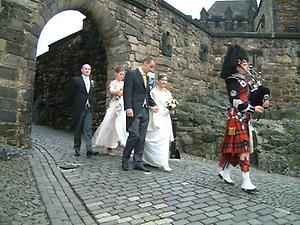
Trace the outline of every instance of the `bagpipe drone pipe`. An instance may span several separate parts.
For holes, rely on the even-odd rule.
[[[252,81],[250,81],[250,92],[248,100],[252,106],[259,106],[257,105],[263,106],[263,103],[268,100],[269,100],[270,96],[270,89],[266,87],[264,87],[261,83],[262,76],[261,73],[257,73],[253,68],[250,68],[249,76],[250,75],[252,79]]]

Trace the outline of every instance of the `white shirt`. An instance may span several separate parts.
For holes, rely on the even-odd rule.
[[[90,90],[90,81],[89,76],[82,75],[85,85],[87,92],[88,94]],[[89,100],[87,99],[86,105],[89,107],[90,107]]]
[[[85,83],[85,86],[86,88],[88,94],[90,90],[90,81],[89,76],[82,75],[83,79]]]

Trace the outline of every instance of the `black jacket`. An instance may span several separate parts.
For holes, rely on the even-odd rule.
[[[124,110],[129,109],[133,109],[134,116],[137,116],[141,110],[146,99],[146,105],[149,106],[155,106],[156,104],[150,95],[150,89],[147,76],[147,86],[145,87],[143,79],[141,74],[139,70],[137,69],[135,70],[130,70],[126,73],[124,81],[124,90],[123,94],[124,100]],[[126,122],[127,128],[130,126],[132,118],[127,117],[127,121]]]
[[[82,75],[74,77],[73,77],[71,81],[71,89],[72,109],[72,126],[74,126],[78,120],[85,107],[88,98],[91,109],[92,111],[95,102],[94,95],[94,88],[91,82],[90,89],[89,93],[87,93],[87,92],[84,81],[82,77]]]

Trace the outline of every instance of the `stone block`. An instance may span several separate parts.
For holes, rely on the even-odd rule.
[[[6,40],[2,39],[0,39],[0,51],[4,51],[6,47]]]
[[[36,38],[40,35],[39,34],[36,36],[30,33],[27,33],[26,38],[25,36],[25,41],[26,45],[30,46],[34,48],[36,48],[38,43],[38,38]]]
[[[6,29],[0,29],[0,38],[2,38],[6,40],[18,43],[24,43],[25,38],[25,34],[22,32],[18,31],[8,28]]]
[[[0,121],[2,122],[6,122],[15,123],[16,121],[16,115],[15,111],[12,111],[0,110]]]
[[[159,54],[160,49],[157,47],[155,47],[151,45],[147,45],[146,48],[147,53],[154,56],[158,56]]]
[[[2,63],[12,67],[14,66],[20,68],[25,68],[27,64],[26,60],[23,57],[12,54],[5,52],[0,52],[0,60]]]
[[[17,127],[17,125],[13,124],[0,124],[0,132],[2,137],[11,137],[15,135]]]
[[[9,98],[16,98],[17,96],[17,89],[15,89],[7,87],[0,86],[0,97]]]
[[[135,55],[136,61],[140,62],[144,60],[145,59],[147,55],[144,53],[137,52]]]
[[[13,42],[7,42],[6,49],[7,52],[15,55],[22,56],[24,55],[24,52],[23,45],[18,44]]]
[[[1,98],[0,103],[0,108],[3,109],[11,110],[15,110],[19,108],[20,108],[21,104],[17,101],[15,99],[11,99]],[[24,109],[24,106],[23,107]]]
[[[3,66],[0,66],[0,78],[11,80],[17,80],[18,76],[18,72],[16,68],[11,68]]]
[[[32,101],[33,97],[33,93],[34,94],[32,89],[28,89],[28,90],[21,91],[21,96],[23,100],[28,101]]]
[[[18,122],[22,123],[23,124],[30,124],[32,120],[32,113],[28,112],[24,112],[20,110],[19,109],[17,113],[18,115]]]
[[[128,42],[132,44],[138,45],[139,43],[139,42],[136,37],[129,35],[128,36]]]

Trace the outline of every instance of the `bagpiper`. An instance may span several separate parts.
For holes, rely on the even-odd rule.
[[[228,109],[228,118],[225,130],[223,141],[221,145],[221,156],[219,165],[222,169],[217,175],[228,184],[234,185],[234,183],[230,176],[232,169],[239,164],[242,176],[242,190],[248,193],[252,193],[258,191],[255,185],[251,181],[249,172],[250,162],[250,155],[253,151],[253,142],[251,121],[250,121],[252,113],[262,113],[265,108],[269,106],[269,101],[265,96],[271,93],[268,88],[258,86],[252,82],[254,81],[248,82],[246,76],[250,74],[250,68],[248,64],[248,57],[245,49],[236,44],[231,44],[229,47],[225,57],[220,76],[225,80],[227,93],[229,98],[230,106]]]

